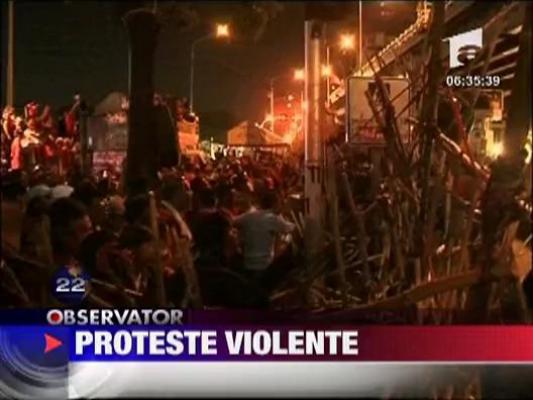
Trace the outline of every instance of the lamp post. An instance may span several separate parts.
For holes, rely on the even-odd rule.
[[[303,69],[296,69],[294,72],[294,77],[293,77],[295,81],[304,82],[305,82],[305,70]],[[304,88],[302,88],[300,96],[301,107],[302,115],[302,121],[303,123],[304,109],[304,100],[305,102],[304,95]]]
[[[282,74],[271,78],[269,82],[270,82],[270,115],[272,132],[275,133],[275,118],[276,120],[275,111],[275,105],[274,101],[275,97],[274,92],[274,85],[277,80],[281,78],[286,77],[286,74]],[[303,81],[305,78],[305,73],[303,69],[295,69],[293,78],[297,81]]]
[[[349,52],[354,51],[355,49],[355,35],[350,33],[345,33],[340,35],[339,42],[339,47],[341,50],[343,54]],[[352,64],[352,60],[350,59],[349,67],[351,71],[353,66]]]
[[[6,88],[7,86],[6,95],[6,104],[14,107],[14,6],[14,0],[10,0],[8,4],[8,40],[7,63],[7,71]]]
[[[274,134],[275,132],[275,114],[274,93],[274,84],[275,80],[279,78],[279,75],[278,77],[274,77],[270,79],[270,110],[271,126],[271,130]]]
[[[191,46],[190,63],[190,91],[189,96],[190,112],[194,113],[193,109],[194,97],[194,77],[195,55],[195,49],[198,44],[213,38],[222,38],[229,37],[229,26],[226,24],[216,24],[216,31],[198,39],[194,40]]]
[[[340,35],[339,42],[339,47],[344,51],[349,51],[354,50],[355,46],[355,38],[353,34],[347,33],[345,33]]]
[[[331,93],[330,88],[332,69],[330,62],[330,48],[328,45],[326,48],[326,63],[323,67],[322,70],[322,74],[326,79],[326,96],[327,96],[326,100],[327,106],[330,106],[330,95]]]
[[[362,11],[362,1],[360,0],[358,2],[358,20],[359,18],[358,25],[359,34],[358,41],[358,70],[360,71],[362,67],[362,51],[363,47],[362,42],[363,29],[362,24],[363,24]]]

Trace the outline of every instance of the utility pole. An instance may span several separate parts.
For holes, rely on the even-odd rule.
[[[196,46],[202,42],[215,38],[229,38],[229,29],[227,24],[217,24],[217,29],[215,33],[210,33],[193,41],[191,46],[190,61],[190,89],[189,98],[190,112],[194,115],[194,86],[195,64],[195,54]]]
[[[304,126],[305,138],[305,152],[306,176],[305,185],[307,204],[306,211],[311,218],[320,219],[321,210],[320,203],[321,191],[323,178],[322,163],[323,163],[322,150],[323,143],[322,138],[322,115],[323,95],[321,75],[321,50],[323,35],[323,23],[315,20],[305,22],[306,47],[305,52],[305,97],[307,106],[305,111],[305,122]]]
[[[272,133],[275,133],[275,114],[274,93],[274,84],[275,78],[271,78],[270,81],[270,106],[271,124],[271,129]]]
[[[328,108],[331,104],[330,99],[331,92],[330,87],[331,80],[330,77],[331,73],[330,56],[330,47],[329,44],[326,48],[326,65],[329,70],[327,74],[326,75],[326,89],[327,97],[326,101]]]
[[[190,86],[189,101],[190,113],[194,113],[193,109],[194,97],[194,75],[195,53],[195,46],[196,42],[193,42],[192,47],[191,45],[190,64]]]
[[[506,125],[506,132],[504,138],[504,152],[507,157],[511,158],[518,155],[524,146],[528,131],[531,127],[531,115],[532,97],[530,88],[531,86],[531,47],[532,43],[531,32],[531,16],[532,6],[530,2],[523,3],[524,13],[524,19],[522,25],[522,29],[519,39],[519,47],[518,58],[515,69],[515,74],[513,78],[509,109]]]
[[[305,20],[305,94],[304,125],[305,151],[305,185],[304,189],[305,197],[305,229],[304,238],[306,249],[307,266],[312,269],[320,252],[323,220],[323,193],[324,169],[322,127],[323,118],[324,92],[322,86],[322,64],[321,59],[324,36],[324,23],[315,19]]]
[[[358,2],[358,33],[359,31],[358,38],[358,71],[360,71],[362,67],[363,39],[363,28],[362,7],[362,1],[360,0]]]
[[[80,146],[81,160],[81,171],[84,176],[89,176],[91,169],[91,161],[89,152],[88,129],[88,120],[89,114],[87,106],[84,100],[80,98],[79,117]]]
[[[7,66],[7,85],[6,101],[7,105],[14,106],[14,1],[10,0],[8,3],[8,43]]]
[[[129,36],[129,91],[130,105],[128,115],[128,145],[125,177],[128,194],[141,182],[145,182],[152,186],[156,181],[158,162],[157,146],[153,144],[153,134],[155,130],[154,95],[154,56],[159,28],[156,16],[152,11],[144,9],[138,9],[129,12],[124,19]]]

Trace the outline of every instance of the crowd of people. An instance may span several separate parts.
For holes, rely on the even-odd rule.
[[[2,259],[0,270],[0,306],[51,306],[66,302],[55,293],[55,278],[66,271],[71,277],[87,276],[84,296],[81,305],[86,307],[177,306],[189,307],[220,306],[235,307],[268,306],[268,294],[294,265],[291,238],[295,225],[282,216],[284,205],[292,191],[298,191],[301,184],[299,161],[291,156],[262,152],[238,157],[231,152],[211,158],[182,157],[180,164],[160,171],[155,185],[143,179],[125,186],[122,177],[104,171],[82,175],[80,171],[78,116],[80,103],[79,98],[57,123],[51,116],[49,107],[40,108],[35,102],[25,108],[24,117],[17,116],[12,108],[4,109],[2,121]]]
[[[73,105],[60,111],[58,118],[54,118],[51,107],[47,105],[42,105],[33,101],[25,105],[23,114],[17,114],[13,106],[8,106],[3,109],[1,123],[1,169],[3,173],[12,170],[22,169],[27,172],[37,165],[46,165],[55,169],[61,174],[73,167],[75,163],[74,157],[79,153],[78,129],[79,113],[84,105],[79,96],[75,96]]]

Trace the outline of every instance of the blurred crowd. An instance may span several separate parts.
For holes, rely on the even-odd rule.
[[[33,102],[27,103],[22,114],[17,114],[14,108],[10,106],[5,107],[2,112],[1,129],[1,169],[3,173],[7,171],[20,169],[29,172],[37,165],[44,165],[54,169],[61,174],[74,166],[75,162],[74,158],[78,152],[79,134],[78,124],[80,109],[84,106],[79,96],[75,96],[72,106],[64,108],[54,117],[51,107]]]
[[[178,306],[183,307],[267,307],[269,294],[295,265],[294,238],[295,224],[287,220],[290,195],[301,191],[300,161],[292,156],[257,151],[241,158],[230,151],[210,157],[184,156],[176,167],[159,171],[156,187],[141,179],[125,187],[121,176],[107,171],[83,175],[79,171],[78,115],[80,107],[79,98],[57,123],[51,116],[50,109],[33,103],[26,107],[24,116],[17,116],[10,107],[4,109],[2,123],[2,259],[0,270],[0,306],[59,306],[63,301],[55,296],[54,283],[59,273],[87,277],[82,307]]]

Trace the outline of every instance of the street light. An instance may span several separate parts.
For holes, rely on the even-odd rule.
[[[229,29],[229,25],[227,24],[217,24],[216,27],[216,37],[219,38],[227,38],[230,36]]]
[[[322,76],[325,77],[330,77],[332,73],[332,69],[331,65],[326,64],[328,65],[322,65]]]
[[[327,49],[327,60],[328,64],[322,66],[322,76],[326,78],[326,93],[327,99],[326,97],[326,102],[329,107],[330,103],[330,99],[331,91],[330,79],[332,75],[332,68],[330,64],[329,63],[329,46]]]
[[[294,72],[294,80],[298,81],[302,81],[305,80],[305,73],[304,69],[296,69]]]
[[[191,46],[190,65],[190,91],[189,95],[190,113],[194,114],[193,110],[194,96],[194,73],[195,49],[198,44],[207,40],[214,38],[220,39],[221,38],[229,38],[230,34],[229,25],[227,24],[222,24],[218,23],[215,27],[215,31],[210,33],[207,35],[194,40]]]
[[[342,34],[340,37],[339,45],[341,49],[345,51],[352,50],[355,48],[355,38],[353,34]]]
[[[270,79],[270,115],[269,113],[270,119],[267,115],[267,121],[272,123],[271,128],[272,126],[271,132],[275,133],[274,123],[276,119],[275,113],[274,96],[274,82],[281,78],[286,77],[286,74],[282,74],[274,77]],[[295,69],[294,72],[293,79],[297,81],[303,81],[305,78],[305,73],[304,69]]]
[[[497,158],[502,155],[504,151],[503,144],[504,143],[498,142],[494,143],[493,143],[491,147],[489,149],[489,155],[493,158]]]
[[[306,81],[305,80],[305,70],[303,69],[296,69],[294,72],[294,80],[302,82]],[[304,91],[302,88],[300,95],[300,100],[302,115],[302,120],[303,122],[304,104]]]
[[[343,54],[344,54],[348,52],[353,52],[355,49],[355,35],[350,33],[345,33],[340,35],[339,42],[339,46]],[[350,70],[352,67],[351,63],[352,64],[350,59]],[[329,87],[329,82],[328,85]]]
[[[362,63],[363,41],[363,37],[362,39],[363,31],[363,26],[362,5],[362,1],[360,0],[358,2],[358,70],[360,71],[362,67]]]

